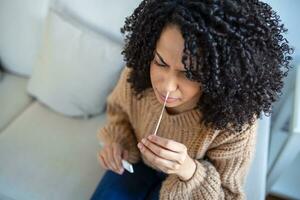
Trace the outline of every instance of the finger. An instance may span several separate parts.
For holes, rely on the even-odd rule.
[[[107,153],[105,150],[106,149],[103,149],[100,155],[100,157],[107,168],[108,170],[112,170],[112,166],[111,168],[109,161],[107,159],[107,155],[106,157]]]
[[[164,167],[161,169],[164,173],[169,174],[177,173],[176,172],[176,170]]]
[[[117,164],[115,162],[113,152],[113,146],[110,146],[107,150],[107,155],[109,160],[110,166],[111,166],[113,171],[117,172],[118,171]]]
[[[105,162],[104,161],[104,160],[99,152],[97,155],[97,159],[100,163],[103,168],[107,170],[108,168]]]
[[[145,157],[146,159],[159,168],[163,170],[163,169],[168,168],[166,169],[174,170],[179,169],[180,165],[176,162],[164,159],[156,155],[149,149],[144,145],[142,143],[138,143],[140,144],[139,147],[141,151]]]
[[[103,164],[105,168],[106,166],[106,169],[109,169],[109,167],[105,161],[105,159],[103,155],[103,154],[105,152],[101,151],[98,153],[99,157],[99,162],[101,158],[101,160]]]
[[[111,150],[107,148],[112,148],[110,147],[105,147],[103,151],[102,157],[103,157],[106,164],[110,170],[115,171],[113,164],[114,163],[110,160],[112,159],[110,154]]]
[[[183,163],[185,159],[184,154],[168,150],[168,149],[163,148],[155,143],[150,141],[149,139],[144,139],[143,138],[142,143],[155,154],[160,157],[168,160],[175,161],[181,164]]]
[[[121,151],[119,146],[118,145],[114,145],[113,152],[114,162],[116,163],[117,167],[119,173],[122,173],[123,168],[121,162]]]
[[[149,138],[148,139],[153,142],[160,146],[175,152],[186,152],[187,149],[185,145],[181,143],[166,138],[160,137],[156,135],[151,135],[147,137]]]

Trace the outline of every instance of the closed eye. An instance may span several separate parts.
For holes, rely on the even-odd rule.
[[[162,68],[169,67],[167,65],[160,63],[154,59],[154,63],[160,67],[164,67]],[[178,72],[181,74],[185,76],[186,72],[186,70],[179,70]]]
[[[155,60],[154,59],[154,63],[157,65],[161,67],[168,67],[164,64],[160,63]]]

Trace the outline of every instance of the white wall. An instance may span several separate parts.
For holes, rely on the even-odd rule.
[[[294,46],[295,50],[294,56],[299,63],[300,61],[300,1],[298,0],[266,0],[263,2],[265,2],[271,5],[275,11],[279,14],[281,18],[283,23],[285,24],[287,29],[288,29],[287,38],[292,46]]]

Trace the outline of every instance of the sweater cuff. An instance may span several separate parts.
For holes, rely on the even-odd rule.
[[[195,165],[195,169],[192,176],[187,180],[181,180],[183,179],[179,178],[182,182],[187,182],[191,180],[191,178],[192,180],[195,175],[197,171],[198,167],[195,159],[192,159]]]
[[[193,175],[189,180],[185,181],[180,179],[177,175],[173,174],[170,174],[166,180],[164,182],[163,187],[165,187],[162,191],[168,192],[166,191],[168,191],[172,193],[171,191],[179,191],[183,192],[183,190],[185,194],[181,194],[184,195],[184,196],[189,194],[195,188],[199,187],[204,180],[207,174],[207,170],[203,165],[203,164],[196,160],[195,159],[196,169]]]
[[[175,177],[179,180],[179,184],[182,184],[182,187],[184,187],[188,190],[190,191],[191,190],[195,187],[200,186],[198,185],[202,183],[205,178],[207,174],[206,169],[207,171],[206,167],[202,166],[204,165],[198,161],[194,159],[195,165],[196,163],[196,168],[194,173],[192,177],[190,179],[186,180],[182,180],[177,176]]]
[[[199,161],[195,160],[196,165],[196,169],[194,174],[189,180],[185,181],[181,180],[177,175],[173,174],[169,175],[163,183],[162,187],[160,191],[160,199],[174,199],[178,200],[187,199],[200,199],[206,196],[211,197],[213,192],[221,192],[214,190],[221,187],[219,176],[216,172],[215,168],[208,161],[204,160]]]

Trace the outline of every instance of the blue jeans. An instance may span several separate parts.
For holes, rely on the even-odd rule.
[[[165,173],[157,171],[147,166],[141,161],[141,162],[133,165],[134,173],[130,173],[125,170],[122,176],[109,170],[104,175],[91,198],[91,200],[159,200],[159,193],[161,186],[162,181],[168,176]]]

